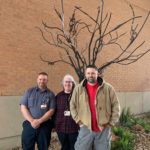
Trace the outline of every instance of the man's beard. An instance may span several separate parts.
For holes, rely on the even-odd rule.
[[[96,80],[93,78],[87,78],[87,80],[88,82],[94,84],[92,83],[96,83]]]
[[[44,89],[46,88],[46,84],[39,84],[39,86],[38,84],[39,88]]]

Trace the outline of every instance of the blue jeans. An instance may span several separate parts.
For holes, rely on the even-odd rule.
[[[41,124],[39,128],[35,129],[31,126],[30,122],[26,121],[23,122],[22,140],[22,146],[23,150],[34,150],[35,148],[35,143],[37,143],[38,149],[41,150],[48,150],[49,144],[50,144],[51,134],[52,127],[51,126],[52,124],[50,120],[47,121],[42,124]]]
[[[109,127],[104,128],[101,132],[94,132],[88,129],[88,128],[84,126],[80,128],[79,134],[77,140],[75,144],[75,150],[110,150],[111,133],[111,128]]]

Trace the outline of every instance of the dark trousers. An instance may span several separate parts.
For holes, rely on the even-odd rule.
[[[78,133],[78,132],[74,133],[67,134],[63,133],[57,133],[58,135],[59,140],[61,144],[61,150],[74,150],[74,145],[77,139]]]
[[[52,124],[50,120],[47,121],[42,124],[41,124],[39,128],[35,129],[31,126],[30,122],[26,121],[23,122],[22,140],[22,146],[23,150],[34,150],[35,148],[35,143],[37,143],[38,149],[41,150],[48,150],[49,144],[50,144],[51,136]]]

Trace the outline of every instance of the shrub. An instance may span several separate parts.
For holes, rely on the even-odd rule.
[[[124,109],[123,107],[122,113],[121,113],[119,121],[120,125],[125,126],[131,128],[134,123],[133,119],[133,115],[131,114],[130,109],[125,107]]]
[[[120,138],[116,141],[112,142],[112,145],[111,150],[133,150],[134,148],[134,138],[135,138],[133,134],[126,130],[120,127],[115,127],[112,129],[115,135],[119,137]]]
[[[130,109],[125,107],[126,108],[123,108],[119,121],[120,125],[123,126],[127,127],[131,129],[134,125],[138,124],[142,126],[144,128],[145,132],[150,133],[150,127],[149,123],[147,123],[144,119],[136,118],[132,113],[131,115]]]

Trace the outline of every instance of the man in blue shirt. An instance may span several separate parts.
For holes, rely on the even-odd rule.
[[[48,150],[49,144],[50,144],[51,132],[53,123],[51,119],[54,113],[55,107],[55,97],[54,93],[47,88],[48,78],[48,77],[47,73],[43,72],[42,72],[38,74],[37,81],[37,86],[32,88],[28,89],[21,100],[20,104],[21,106],[21,111],[23,115],[26,120],[23,123],[22,140],[22,144],[23,150],[34,150],[35,144],[36,143],[37,143],[38,149],[41,150]]]

